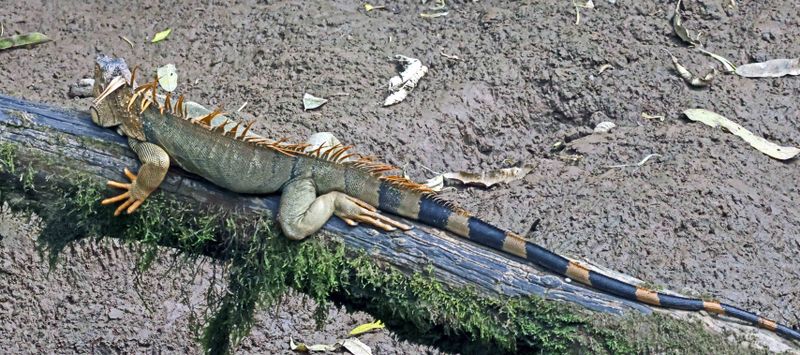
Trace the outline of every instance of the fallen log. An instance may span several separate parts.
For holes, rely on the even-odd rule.
[[[664,313],[683,319],[699,319],[711,332],[731,331],[755,334],[761,345],[780,351],[791,348],[787,341],[767,332],[718,317],[654,308],[598,292],[545,272],[521,259],[502,254],[440,231],[417,224],[412,231],[385,233],[366,227],[350,227],[334,216],[314,238],[336,239],[343,243],[348,251],[363,252],[376,262],[407,274],[425,273],[449,288],[471,288],[483,297],[525,297],[533,295],[549,300],[564,301],[594,312],[614,315]],[[37,176],[57,176],[69,170],[80,171],[100,182],[108,180],[120,180],[122,167],[137,168],[138,161],[128,147],[126,140],[112,130],[99,127],[91,122],[88,113],[60,109],[0,96],[0,143],[14,147],[17,166],[35,166]],[[228,192],[177,168],[173,168],[159,190],[168,197],[198,205],[212,205],[249,214],[275,215],[280,196],[248,196]],[[11,174],[7,171],[0,175],[0,185],[9,185],[20,178],[20,174]],[[618,274],[614,275],[635,283],[635,279]]]

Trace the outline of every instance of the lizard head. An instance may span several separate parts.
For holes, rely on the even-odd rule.
[[[132,92],[135,85],[134,77],[123,58],[114,58],[100,54],[95,61],[93,94],[95,98],[91,106],[91,116],[94,123],[103,127],[110,127],[119,126],[118,131],[127,136],[141,140],[145,140],[138,117],[127,109],[128,103],[132,96]]]

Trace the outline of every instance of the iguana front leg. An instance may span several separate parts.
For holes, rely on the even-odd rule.
[[[317,197],[316,189],[313,180],[309,177],[302,177],[287,182],[283,189],[278,214],[278,220],[284,234],[289,238],[295,240],[300,240],[318,231],[334,214],[341,218],[350,225],[356,225],[360,222],[367,223],[387,231],[392,231],[399,228],[407,231],[411,227],[377,213],[375,208],[364,202],[340,192],[330,192]]]
[[[111,187],[123,189],[127,191],[117,196],[106,199],[100,203],[105,205],[114,203],[125,200],[115,211],[114,215],[117,216],[124,210],[129,214],[133,213],[144,201],[162,182],[169,168],[169,155],[160,147],[154,144],[133,139],[129,139],[129,143],[131,147],[138,156],[142,164],[140,169],[138,175],[132,173],[126,167],[124,170],[125,175],[131,180],[131,183],[125,183],[114,181],[108,181],[107,185]]]

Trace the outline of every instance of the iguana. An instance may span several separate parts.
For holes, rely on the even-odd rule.
[[[496,227],[441,199],[429,188],[400,176],[386,174],[395,167],[347,152],[351,146],[336,145],[308,151],[309,144],[290,144],[261,137],[250,131],[253,122],[233,121],[219,109],[211,110],[180,97],[159,94],[157,79],[139,86],[135,84],[136,68],[131,72],[123,59],[116,59],[101,55],[96,59],[94,95],[91,111],[93,122],[105,127],[114,127],[129,140],[129,144],[142,163],[137,175],[124,168],[130,183],[109,181],[108,186],[125,190],[122,194],[101,201],[104,205],[122,202],[113,214],[133,213],[162,182],[172,161],[185,170],[199,175],[217,185],[235,192],[257,194],[281,193],[277,219],[284,235],[298,241],[316,232],[335,214],[350,225],[366,223],[387,231],[408,230],[410,226],[383,215],[379,211],[397,215],[448,231],[477,243],[530,261],[553,273],[622,298],[660,307],[721,314],[740,319],[794,340],[800,340],[800,332],[732,305],[666,294],[633,285],[597,272],[526,240],[522,236]]]

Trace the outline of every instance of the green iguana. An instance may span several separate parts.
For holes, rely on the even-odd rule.
[[[400,176],[385,174],[395,167],[349,153],[350,146],[337,145],[308,151],[310,144],[289,144],[281,140],[273,141],[250,132],[253,123],[234,122],[219,110],[209,110],[196,103],[158,93],[158,80],[136,87],[135,81],[136,67],[130,72],[124,60],[101,56],[96,60],[92,120],[103,127],[116,127],[120,133],[128,137],[130,145],[142,163],[138,175],[124,169],[130,183],[109,181],[108,186],[125,190],[122,194],[101,201],[103,205],[123,202],[114,213],[133,213],[162,182],[172,160],[185,170],[201,176],[217,185],[235,192],[257,194],[282,193],[277,218],[284,235],[297,241],[317,232],[334,214],[350,225],[366,223],[388,231],[412,228],[377,212],[382,211],[411,219],[448,231],[482,245],[528,260],[551,272],[591,287],[626,299],[666,308],[696,311],[703,310],[740,319],[794,340],[800,340],[800,333],[788,327],[728,304],[666,294],[639,287],[591,270],[526,240],[519,235],[493,226],[438,198],[431,189]]]

